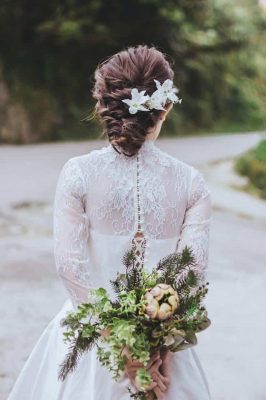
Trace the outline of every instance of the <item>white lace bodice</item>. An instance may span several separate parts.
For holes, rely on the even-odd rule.
[[[128,248],[136,230],[136,221],[135,180],[137,156],[129,158],[116,152],[110,144],[98,150],[94,150],[87,154],[69,159],[64,165],[59,175],[54,202],[54,253],[57,270],[70,294],[74,305],[87,299],[87,288],[101,286],[110,289],[109,282],[122,267],[121,262],[122,255]],[[159,149],[154,141],[146,140],[138,153],[140,177],[139,181],[142,218],[142,225],[149,248],[150,254],[146,256],[145,265],[150,269],[162,257],[173,251],[179,251],[187,244],[193,247],[199,267],[206,272],[208,261],[209,232],[211,216],[211,204],[210,191],[202,173],[195,168]]]

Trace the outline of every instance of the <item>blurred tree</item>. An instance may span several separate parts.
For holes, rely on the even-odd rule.
[[[59,138],[79,127],[81,131],[88,132],[88,127],[76,124],[87,112],[89,102],[93,105],[90,95],[93,73],[99,61],[127,46],[143,43],[154,45],[171,56],[175,62],[176,82],[183,100],[182,106],[172,112],[172,118],[168,124],[168,132],[175,134],[182,131],[205,129],[240,129],[244,127],[265,127],[266,119],[264,111],[266,91],[265,76],[266,63],[265,36],[266,16],[254,0],[237,0],[233,3],[228,0],[147,0],[69,0],[2,0],[0,7],[0,22],[2,30],[0,40],[0,62],[3,68],[3,78],[10,91],[9,99],[5,106],[6,112],[1,114],[2,121],[8,114],[8,104],[17,103],[23,105],[33,131],[32,140]]]

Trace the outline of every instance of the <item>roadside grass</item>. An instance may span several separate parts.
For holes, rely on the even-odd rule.
[[[248,151],[240,156],[236,158],[234,165],[235,171],[241,175],[248,177],[248,182],[244,189],[248,192],[263,199],[266,199],[266,140],[262,140],[256,147]]]

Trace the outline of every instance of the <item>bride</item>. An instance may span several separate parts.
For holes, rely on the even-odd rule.
[[[206,277],[208,262],[209,232],[211,216],[211,206],[210,191],[202,174],[199,170],[161,150],[156,143],[163,122],[175,103],[182,102],[176,94],[178,90],[173,85],[174,73],[166,56],[154,47],[141,45],[125,49],[103,61],[96,69],[93,96],[97,101],[95,111],[102,121],[109,144],[99,149],[69,159],[63,166],[58,179],[54,203],[54,254],[57,271],[68,293],[68,298],[60,311],[49,324],[40,337],[23,368],[7,400],[129,400],[128,385],[134,385],[136,368],[141,364],[128,358],[125,373],[116,383],[110,374],[99,362],[94,348],[80,359],[77,369],[63,382],[58,380],[58,369],[67,351],[67,345],[63,341],[63,329],[59,323],[67,312],[76,308],[79,303],[86,301],[89,287],[104,287],[114,296],[110,282],[118,272],[122,272],[122,256],[129,247],[140,223],[147,242],[144,262],[146,269],[151,270],[161,258],[188,245],[193,248],[198,266]],[[194,347],[176,353],[156,354],[150,359],[149,368],[153,381],[150,388],[154,390],[159,400],[210,400],[210,394],[205,374]],[[138,164],[138,188],[136,188],[136,168]],[[137,208],[136,195],[140,199]]]

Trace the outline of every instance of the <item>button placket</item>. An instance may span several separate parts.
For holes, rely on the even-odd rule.
[[[141,188],[143,193],[143,187],[141,187],[141,179],[140,156],[139,152],[136,157],[135,180],[134,190],[135,192],[134,198],[135,216],[135,233],[134,237],[132,241],[133,249],[135,253],[136,257],[136,264],[138,268],[142,269],[147,262],[147,257],[148,253],[147,248],[148,247],[147,240],[145,236],[143,226],[144,228],[144,214],[141,193]]]

